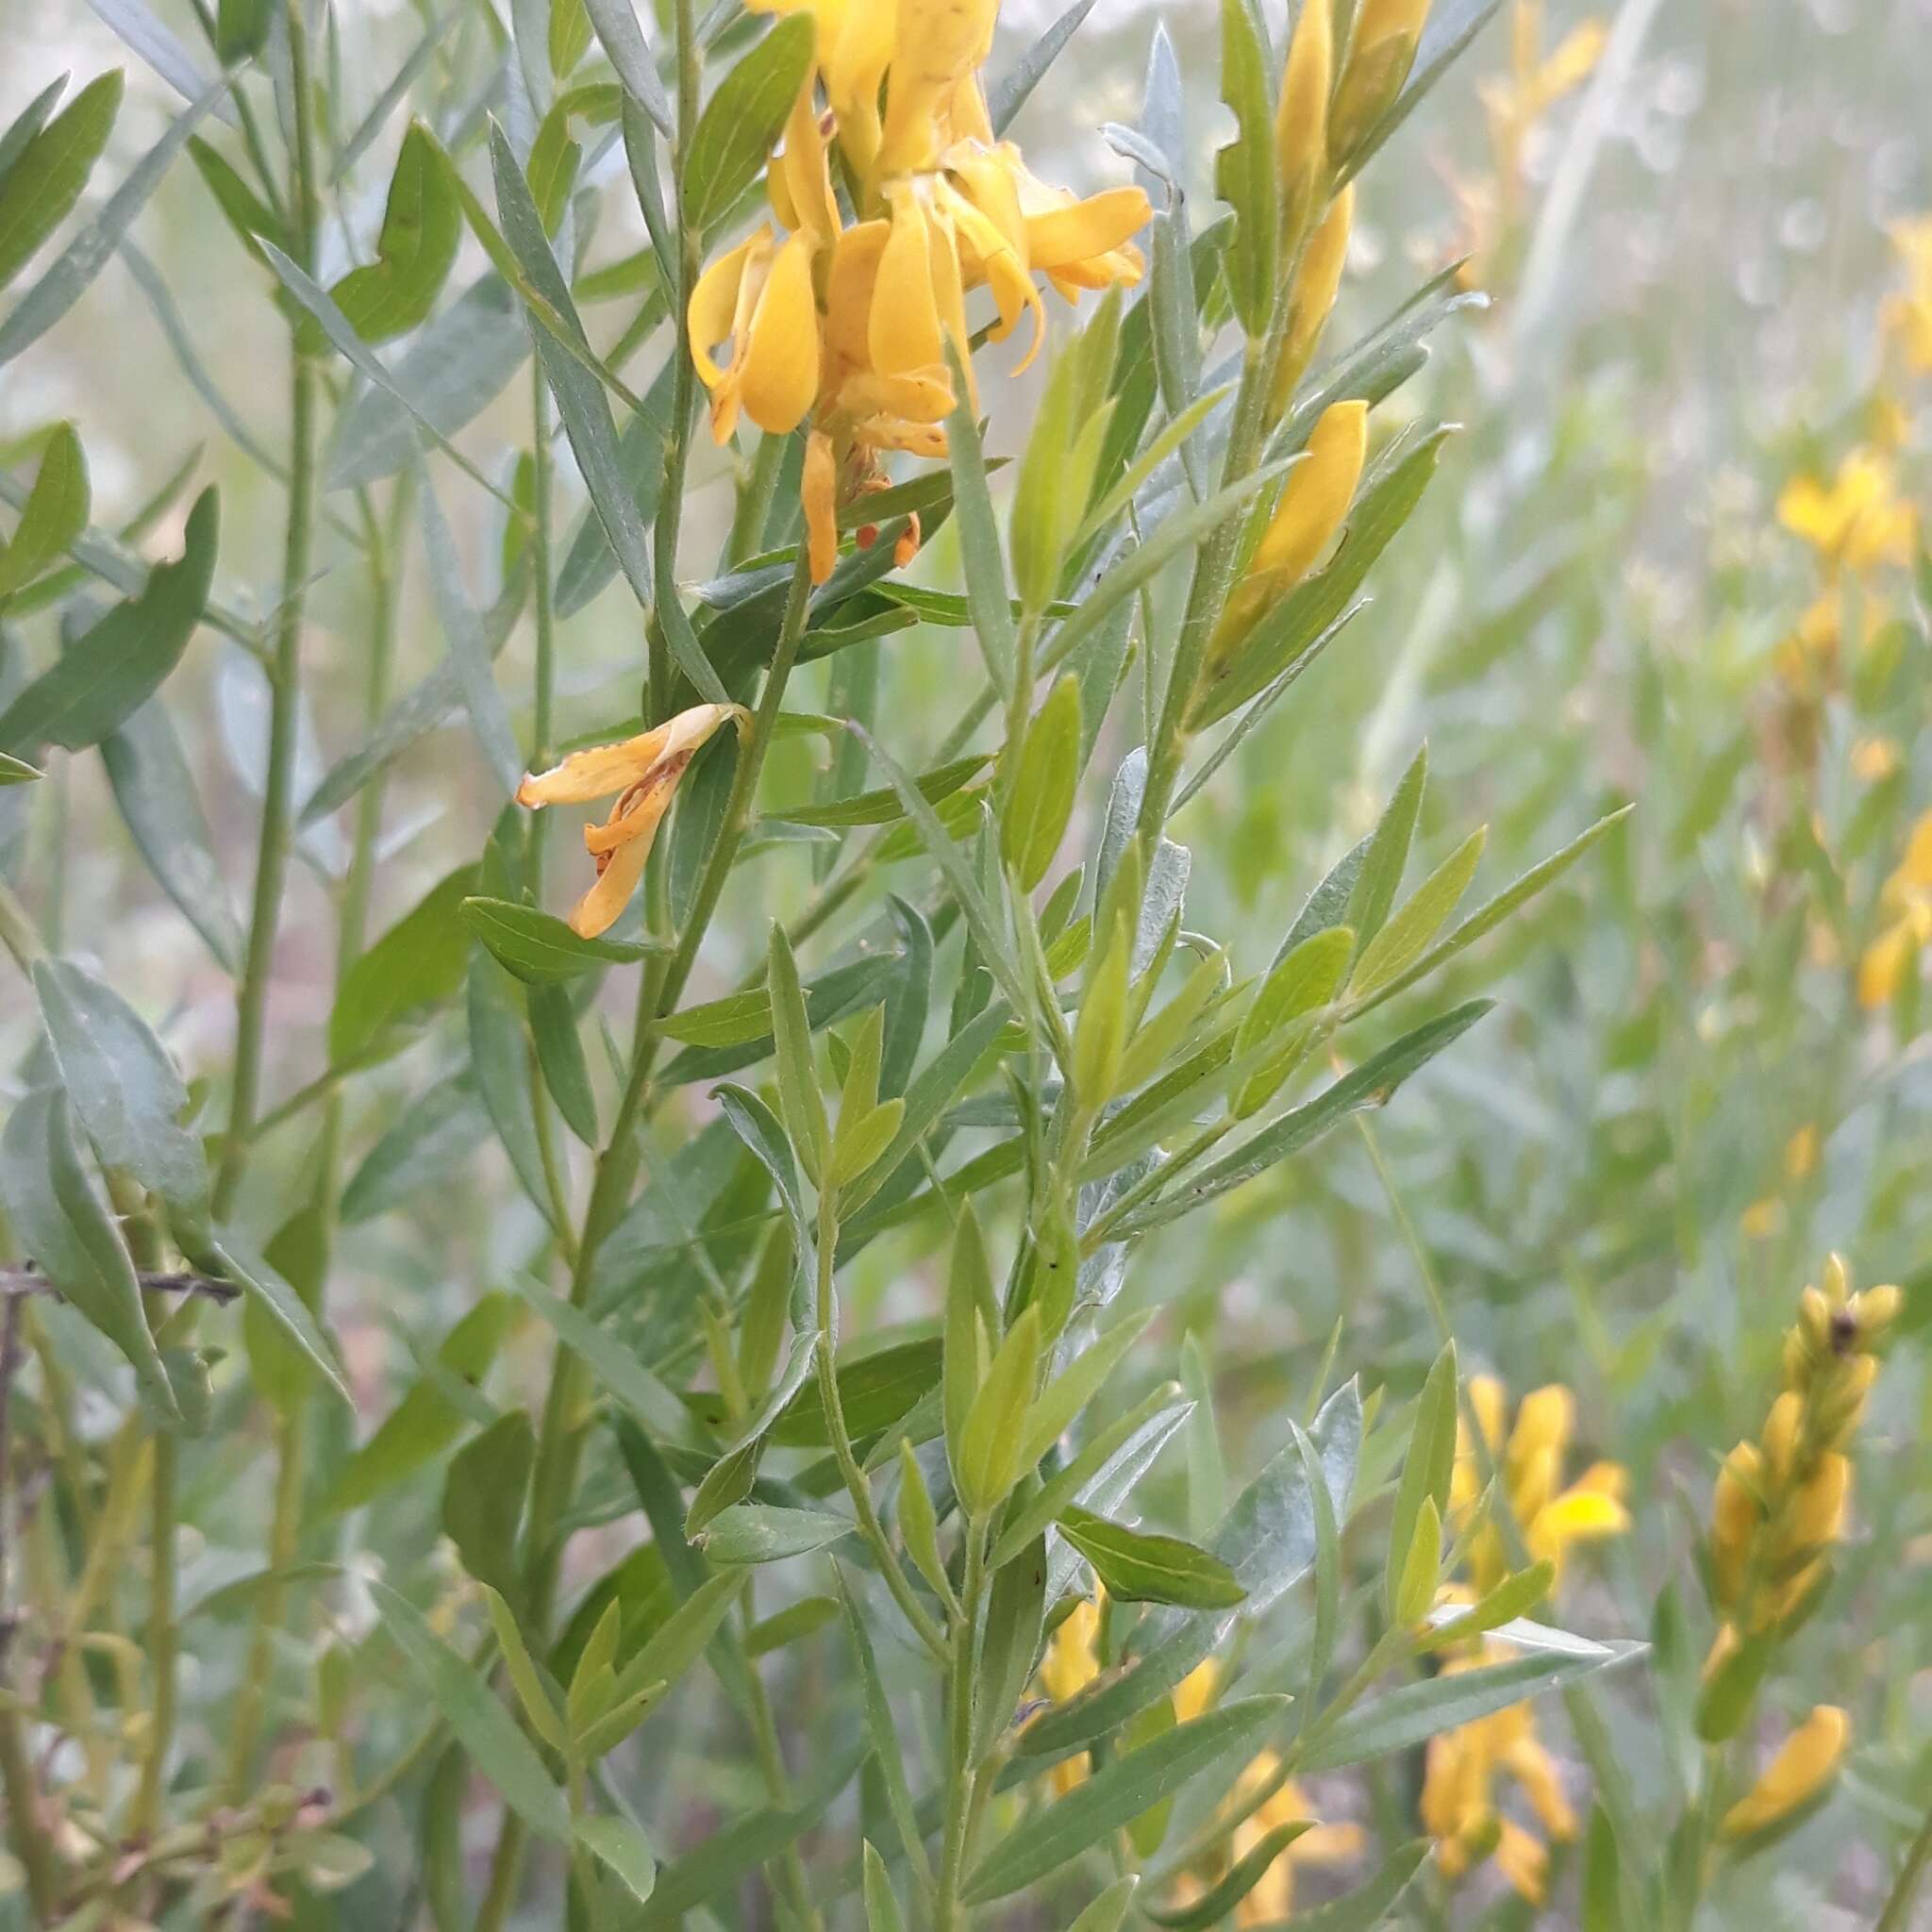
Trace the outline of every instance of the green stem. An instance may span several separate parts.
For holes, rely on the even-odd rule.
[[[151,1835],[158,1821],[168,1757],[171,1753],[177,1708],[178,1633],[175,1613],[176,1557],[175,1543],[178,1475],[177,1437],[164,1430],[155,1436],[151,1483],[152,1570],[146,1658],[153,1681],[153,1694],[139,1785],[131,1815],[131,1835],[138,1839]]]
[[[781,1810],[791,1807],[791,1786],[771,1706],[756,1661],[744,1650],[741,1634],[734,1640],[743,1660],[743,1683],[746,1710],[762,1775],[774,1805]],[[823,1928],[823,1919],[811,1900],[808,1878],[795,1840],[787,1846],[780,1861],[791,1914],[801,1927]],[[753,1621],[748,1596],[742,1616],[746,1631]]]
[[[973,1761],[973,1737],[979,1629],[983,1605],[986,1525],[976,1521],[967,1527],[959,1614],[954,1622],[951,1649],[951,1677],[948,1691],[949,1740],[944,1820],[935,1919],[936,1932],[961,1932],[968,1919],[960,1899],[976,1796],[976,1769]]]
[[[1924,1873],[1932,1862],[1932,1808],[1928,1808],[1926,1816],[1907,1851],[1906,1858],[1874,1928],[1874,1932],[1907,1932],[1912,1904]]]
[[[291,837],[302,631],[312,547],[315,502],[317,375],[299,330],[291,330],[290,484],[283,552],[282,596],[270,666],[271,694],[269,751],[247,950],[238,999],[234,1070],[225,1142],[213,1193],[213,1211],[219,1220],[231,1209],[251,1147],[260,1083],[267,1002]],[[313,268],[317,225],[312,92],[309,81],[308,35],[303,0],[285,0],[293,112],[291,255],[305,272]]]

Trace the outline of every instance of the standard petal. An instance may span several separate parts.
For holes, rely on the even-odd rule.
[[[812,244],[803,232],[790,237],[778,254],[750,323],[742,360],[741,392],[744,410],[760,428],[774,434],[788,434],[806,417],[816,395],[820,371],[819,327],[811,277]]]
[[[645,778],[660,758],[671,727],[666,724],[627,740],[570,754],[556,766],[541,774],[526,774],[517,790],[516,803],[527,807],[586,802],[616,793]]]

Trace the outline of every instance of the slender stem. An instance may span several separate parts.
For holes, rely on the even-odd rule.
[[[301,639],[312,546],[315,502],[317,372],[298,328],[291,332],[291,455],[280,607],[270,665],[271,695],[269,748],[248,943],[238,999],[235,1058],[226,1137],[212,1200],[217,1219],[231,1208],[249,1155],[259,1091],[267,1002],[290,850],[295,774]],[[318,214],[315,182],[313,108],[304,0],[285,0],[293,109],[291,255],[305,272],[313,268]]]
[[[954,1621],[951,1648],[951,1677],[948,1691],[949,1740],[944,1817],[935,1924],[938,1932],[961,1932],[967,1915],[959,1898],[970,1844],[970,1825],[976,1807],[976,1769],[973,1762],[973,1739],[979,1633],[984,1590],[986,1524],[975,1521],[967,1527],[959,1613]]]
[[[834,1278],[838,1225],[830,1192],[821,1193],[818,1224],[816,1308],[819,1336],[815,1356],[817,1378],[833,1454],[858,1517],[859,1529],[874,1555],[885,1582],[912,1628],[939,1662],[945,1665],[953,1654],[942,1632],[920,1602],[877,1517],[868,1480],[852,1446],[840,1394],[831,1338],[836,1328]]]
[[[745,1653],[743,1677],[745,1707],[760,1768],[770,1798],[780,1810],[789,1808],[792,1795],[770,1701],[756,1661]],[[780,1862],[791,1914],[801,1927],[822,1928],[823,1920],[811,1900],[808,1874],[795,1840],[787,1846]],[[748,1598],[743,1612],[744,1628],[748,1630],[753,1619]],[[736,1640],[743,1654],[742,1635]]]
[[[175,1541],[178,1477],[177,1437],[162,1430],[155,1438],[151,1486],[152,1571],[146,1648],[153,1687],[148,1733],[131,1820],[133,1837],[150,1836],[158,1823],[177,1710],[178,1632],[175,1612],[176,1560]]]
[[[1874,1928],[1874,1932],[1907,1932],[1913,1901],[1928,1865],[1932,1865],[1932,1808],[1928,1808],[1926,1816],[1907,1851],[1905,1860]]]

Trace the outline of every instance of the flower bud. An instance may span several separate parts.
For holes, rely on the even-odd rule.
[[[1798,1328],[1805,1341],[1813,1351],[1822,1352],[1829,1346],[1831,1324],[1831,1304],[1818,1288],[1808,1285],[1800,1296]]]
[[[1782,1482],[1788,1478],[1792,1469],[1804,1416],[1804,1398],[1797,1390],[1787,1390],[1776,1398],[1768,1416],[1761,1437],[1761,1445],[1773,1482]]]
[[[1363,0],[1356,20],[1350,55],[1335,97],[1330,124],[1329,151],[1334,165],[1341,167],[1393,103],[1409,73],[1430,0]]]
[[[1895,1321],[1902,1307],[1903,1292],[1897,1286],[1889,1284],[1874,1287],[1856,1296],[1851,1303],[1851,1309],[1857,1325],[1860,1346],[1870,1347]]]
[[[1332,9],[1325,0],[1304,0],[1290,45],[1275,125],[1275,146],[1284,234],[1297,240],[1312,208],[1318,175],[1325,175],[1328,146],[1328,106],[1333,78],[1333,41]]]
[[[1713,1500],[1710,1554],[1719,1602],[1733,1602],[1740,1588],[1753,1537],[1761,1516],[1758,1493],[1763,1460],[1755,1445],[1740,1441],[1726,1457],[1716,1481]]]
[[[1269,421],[1277,423],[1286,412],[1295,386],[1307,369],[1335,301],[1346,258],[1353,215],[1354,190],[1352,184],[1336,194],[1307,242],[1292,290],[1288,333],[1270,395]]]
[[[1783,1820],[1816,1796],[1836,1773],[1846,1747],[1850,1727],[1844,1710],[1822,1705],[1790,1735],[1751,1791],[1725,1813],[1721,1827],[1723,1837],[1734,1839],[1751,1835]]]
[[[1830,1451],[1820,1459],[1818,1468],[1792,1498],[1786,1542],[1791,1554],[1819,1549],[1837,1541],[1841,1532],[1851,1480],[1851,1465],[1845,1455]]]
[[[1847,1299],[1849,1283],[1847,1265],[1842,1256],[1835,1252],[1828,1256],[1824,1272],[1824,1292],[1828,1303],[1834,1307],[1842,1307]]]
[[[1700,1671],[1699,1684],[1708,1685],[1741,1648],[1741,1641],[1734,1623],[1726,1621],[1720,1624],[1718,1631]]]

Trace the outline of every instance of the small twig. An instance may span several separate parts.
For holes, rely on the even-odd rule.
[[[190,1270],[162,1272],[138,1271],[136,1279],[141,1291],[185,1296],[199,1295],[223,1305],[238,1299],[242,1291],[232,1284]],[[18,1268],[0,1268],[0,1295],[8,1299],[8,1318],[10,1323],[12,1307],[24,1296],[42,1294],[60,1298],[60,1290],[31,1265]],[[0,1418],[4,1418],[5,1408],[0,1406]]]

